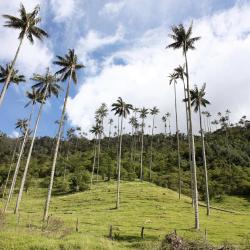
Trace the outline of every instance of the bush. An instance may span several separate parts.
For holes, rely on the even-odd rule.
[[[80,191],[84,191],[88,189],[89,189],[90,177],[90,173],[88,171],[84,170],[83,170],[78,173],[73,174],[70,179],[70,186],[71,190],[76,192]]]

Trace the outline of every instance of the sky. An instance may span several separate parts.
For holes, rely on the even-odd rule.
[[[130,103],[139,108],[156,106],[160,109],[160,113],[156,118],[157,132],[163,132],[163,124],[160,118],[167,112],[171,112],[171,128],[175,131],[174,94],[173,86],[169,86],[169,75],[177,65],[183,65],[184,61],[181,51],[166,49],[166,45],[170,44],[171,40],[168,35],[171,31],[171,26],[183,23],[187,28],[193,21],[193,36],[201,36],[201,40],[196,43],[196,50],[188,52],[191,88],[195,84],[200,87],[206,81],[206,97],[211,103],[207,110],[213,115],[212,119],[216,119],[219,111],[224,113],[227,108],[231,111],[230,118],[231,122],[237,122],[243,115],[250,116],[250,69],[250,1],[244,0],[205,0],[201,1],[191,0],[92,0],[23,0],[24,7],[30,12],[38,3],[41,8],[41,27],[49,33],[49,38],[42,42],[37,41],[32,45],[25,39],[16,66],[17,70],[26,76],[27,82],[18,86],[14,85],[10,86],[3,104],[0,108],[0,130],[11,136],[17,136],[14,125],[17,119],[28,117],[31,107],[23,108],[27,102],[25,94],[32,85],[31,77],[33,73],[43,74],[48,66],[55,73],[59,68],[52,63],[57,55],[65,55],[70,48],[75,48],[79,61],[86,66],[78,75],[78,85],[71,85],[69,102],[67,108],[68,122],[67,127],[74,126],[80,126],[87,134],[94,123],[94,112],[103,102],[110,106],[120,96],[126,102]],[[12,60],[18,45],[18,31],[3,27],[5,21],[1,14],[18,15],[19,1],[13,1],[1,0],[0,5],[0,64],[4,65]],[[58,99],[52,97],[45,106],[37,134],[55,136],[57,127],[55,123],[60,117],[65,92],[62,91]],[[177,85],[177,95],[180,130],[185,132],[185,110],[183,100],[183,86],[180,81]],[[194,128],[198,132],[198,114],[193,114]],[[106,135],[108,129],[107,120],[114,117],[111,111],[105,122]],[[146,120],[147,127],[153,122],[150,114]],[[130,131],[129,125],[125,123],[126,131]],[[60,84],[65,88],[65,83]]]

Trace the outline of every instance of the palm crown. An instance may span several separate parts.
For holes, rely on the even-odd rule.
[[[150,114],[153,115],[157,115],[159,113],[159,109],[155,106],[151,109],[150,110]]]
[[[26,36],[28,40],[32,43],[34,42],[34,37],[39,38],[37,39],[41,40],[45,37],[48,37],[48,34],[42,29],[38,27],[37,28],[37,24],[41,22],[41,18],[39,17],[38,16],[40,9],[38,5],[36,6],[32,12],[28,13],[26,12],[25,8],[22,3],[19,10],[20,16],[21,17],[16,17],[9,15],[3,15],[4,18],[7,19],[4,26],[12,28],[21,30],[19,35],[19,39],[25,38],[23,37]]]
[[[31,91],[27,91],[26,94],[26,95],[29,100],[29,102],[24,106],[26,107],[30,105],[30,104],[34,105],[38,102],[42,102],[42,94],[34,89],[33,87]]]
[[[194,106],[194,111],[196,112],[198,111],[200,106],[206,107],[207,104],[210,104],[210,102],[206,99],[204,97],[206,93],[205,94],[205,89],[206,85],[205,82],[200,90],[199,90],[196,84],[193,90],[190,90],[191,106]]]
[[[174,69],[174,72],[177,78],[181,79],[183,82],[185,75],[186,77],[185,69],[184,71],[184,66],[179,65],[178,67]]]
[[[142,118],[142,119],[146,118],[149,112],[148,113],[148,108],[147,110],[144,106],[140,111],[140,118]]]
[[[20,129],[21,132],[25,131],[27,129],[28,125],[28,120],[26,119],[18,119],[15,125],[16,130],[17,128]]]
[[[115,111],[115,115],[121,116],[125,118],[126,118],[129,113],[130,115],[130,110],[134,109],[132,108],[134,107],[130,104],[125,103],[120,96],[117,100],[117,102],[112,104],[112,111]]]
[[[93,126],[90,130],[90,133],[94,134],[95,136],[100,135],[103,133],[103,126],[101,124],[97,123],[97,124]]]
[[[82,64],[80,64],[79,65],[77,56],[75,53],[74,49],[69,49],[68,54],[67,53],[64,57],[58,56],[57,57],[58,60],[53,62],[53,63],[62,67],[59,71],[56,72],[56,74],[60,74],[61,76],[61,80],[64,81],[68,79],[71,76],[75,84],[77,83],[77,77],[76,70],[86,67]]]
[[[32,86],[32,88],[37,89],[37,90],[43,97],[45,94],[45,92],[47,92],[45,98],[45,99],[52,96],[50,95],[56,95],[54,96],[58,97],[59,92],[61,89],[61,87],[56,83],[60,80],[57,77],[49,72],[49,69],[47,69],[47,71],[45,75],[35,74],[33,74],[33,76],[31,79],[37,83]]]
[[[16,84],[19,84],[21,82],[25,82],[25,76],[23,75],[19,75],[18,72],[20,71],[13,69],[11,73],[11,76],[10,81],[8,85],[9,87],[10,82],[12,82]],[[10,64],[6,64],[6,67],[5,68],[1,66],[0,67],[0,83],[2,83],[6,82],[6,80],[11,70],[11,68]]]
[[[165,48],[169,48],[178,49],[182,48],[184,55],[188,50],[192,49],[191,50],[195,49],[194,44],[195,42],[201,38],[202,37],[191,37],[192,35],[192,22],[191,24],[187,30],[185,30],[185,28],[182,23],[176,26],[172,26],[172,34],[171,34],[168,36],[174,40],[174,42],[166,46],[168,47]]]

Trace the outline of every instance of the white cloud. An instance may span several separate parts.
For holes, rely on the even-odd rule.
[[[18,138],[20,136],[19,132],[18,132],[14,130],[15,131],[11,131],[13,132],[9,135],[9,137],[14,138]]]
[[[91,53],[108,45],[112,45],[123,40],[124,34],[124,30],[122,26],[118,26],[118,27],[114,35],[106,36],[97,31],[93,30],[90,30],[85,37],[80,38],[77,44],[76,49],[80,59],[87,65],[87,72],[91,74],[95,74],[96,73],[98,68],[99,68],[98,62],[91,57]]]
[[[50,1],[52,8],[52,9],[55,15],[54,19],[56,20],[54,21],[60,22],[65,21],[72,16],[75,12],[77,8],[76,7],[77,1],[75,0],[52,0]]]
[[[109,2],[104,5],[102,9],[99,13],[100,15],[104,15],[115,16],[119,14],[119,13],[125,5],[127,3],[124,1],[120,1],[118,2]]]
[[[169,110],[172,114],[172,126],[174,127],[173,91],[172,86],[169,86],[167,76],[171,72],[173,68],[183,63],[181,51],[172,51],[163,49],[169,41],[166,36],[169,32],[164,26],[148,31],[130,47],[124,48],[113,54],[107,59],[103,69],[99,75],[87,77],[81,86],[76,96],[69,101],[68,112],[69,117],[73,125],[80,125],[87,131],[93,122],[94,111],[103,101],[109,105],[113,102],[120,96],[126,101],[133,104],[138,107],[146,106],[150,108],[155,105],[159,107],[162,112],[157,121],[159,129],[162,127],[160,120],[160,116]],[[197,50],[189,53],[189,60],[192,86],[195,83],[200,85],[204,82],[207,82],[207,98],[211,101],[212,105],[208,109],[214,114],[229,108],[232,112],[232,120],[239,119],[242,114],[250,115],[249,111],[250,101],[249,97],[250,85],[248,82],[250,78],[249,67],[250,41],[249,31],[250,23],[249,17],[250,13],[250,4],[245,4],[241,6],[237,5],[231,9],[200,19],[194,21],[194,35],[199,35],[203,37],[197,44]],[[183,88],[179,83],[178,90],[179,110],[181,125],[181,129],[185,131],[184,107],[180,100],[183,98]],[[127,64],[117,65],[113,62],[115,58],[121,59]],[[197,115],[195,116],[196,131],[198,127]]]

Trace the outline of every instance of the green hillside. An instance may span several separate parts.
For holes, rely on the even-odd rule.
[[[191,239],[204,238],[204,231],[207,230],[207,237],[210,243],[220,245],[227,240],[240,248],[250,236],[250,204],[248,200],[243,198],[226,196],[212,201],[212,207],[228,210],[223,212],[213,208],[210,217],[206,216],[205,208],[201,206],[200,213],[201,228],[199,232],[193,231],[193,211],[190,198],[183,196],[179,201],[177,192],[145,182],[122,182],[121,189],[121,206],[120,210],[115,210],[115,193],[116,185],[114,181],[110,182],[102,182],[94,186],[92,190],[66,195],[58,195],[53,197],[51,208],[51,224],[47,229],[41,230],[42,226],[41,220],[46,193],[46,189],[32,187],[23,199],[19,218],[12,214],[13,203],[10,207],[5,219],[5,223],[1,224],[0,239],[0,249],[128,249],[157,249],[165,235],[176,229],[177,234]],[[108,239],[110,225],[113,226],[114,241]],[[140,235],[142,226],[146,227],[143,241]],[[77,218],[79,222],[79,232],[75,230]]]

